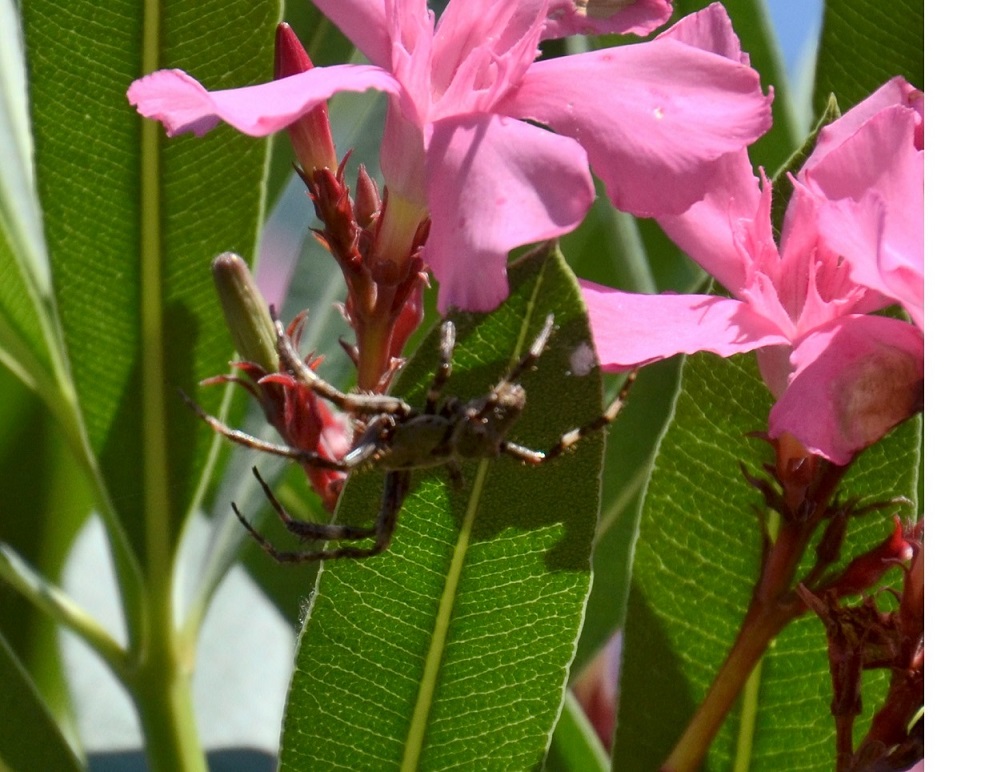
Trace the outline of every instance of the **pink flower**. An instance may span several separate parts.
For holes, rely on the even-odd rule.
[[[724,155],[740,150],[769,129],[771,96],[762,95],[758,74],[747,65],[724,9],[717,4],[689,17],[649,42],[536,62],[541,39],[587,29],[643,32],[666,21],[671,9],[667,0],[639,0],[610,15],[616,3],[551,0],[452,0],[436,24],[424,0],[314,0],[373,64],[319,68],[259,86],[210,93],[183,71],[159,71],[133,83],[127,95],[142,115],[163,121],[170,135],[190,130],[201,135],[223,120],[247,135],[262,136],[285,127],[338,91],[383,90],[389,97],[381,164],[389,194],[381,230],[382,240],[406,260],[417,228],[428,215],[432,226],[422,255],[440,283],[439,305],[487,311],[507,296],[505,257],[511,248],[561,235],[578,225],[594,198],[589,166],[601,177],[618,207],[643,215],[657,207],[679,213],[700,197]]]
[[[822,132],[816,148],[798,175],[777,245],[771,226],[771,189],[765,179],[756,179],[745,151],[723,157],[713,188],[683,214],[656,213],[656,219],[675,241],[732,294],[734,298],[668,294],[649,296],[624,293],[584,282],[583,286],[600,361],[610,370],[625,369],[681,353],[708,351],[724,356],[757,350],[762,376],[777,400],[770,416],[770,437],[792,433],[807,449],[841,465],[918,409],[923,386],[923,328],[870,314],[897,299],[918,323],[923,322],[923,117],[922,94],[896,78]]]
[[[820,198],[819,223],[825,242],[850,262],[852,279],[901,303],[916,325],[923,329],[923,162],[923,94],[898,77],[822,132],[816,152],[808,163],[810,170],[802,181]]]

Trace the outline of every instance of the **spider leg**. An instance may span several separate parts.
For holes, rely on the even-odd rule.
[[[554,314],[548,314],[542,329],[531,345],[528,351],[523,354],[502,380],[502,384],[517,382],[523,373],[531,369],[543,353],[552,332],[554,323]]]
[[[411,471],[390,471],[386,476],[384,491],[379,514],[375,525],[376,539],[373,547],[367,551],[354,556],[369,556],[377,554],[387,549],[391,541],[402,505],[409,492],[411,483]]]
[[[615,420],[626,400],[637,375],[638,370],[631,370],[617,395],[604,412],[594,420],[580,427],[563,434],[555,445],[544,451],[539,451],[508,441],[501,442],[501,452],[524,463],[531,465],[539,465],[558,457],[568,451],[585,437],[605,427]]]
[[[271,308],[277,339],[277,349],[281,362],[298,380],[319,396],[327,400],[345,412],[363,415],[380,414],[409,414],[412,410],[408,404],[397,397],[375,394],[349,394],[339,390],[319,377],[303,360],[294,347],[282,324],[275,316],[275,309]]]
[[[268,500],[288,531],[304,539],[330,541],[349,541],[363,539],[375,535],[376,529],[372,527],[357,527],[331,523],[319,523],[293,518],[279,502],[271,488],[262,477],[257,467],[252,467],[253,474],[262,488]]]
[[[454,461],[450,461],[446,466],[450,483],[455,490],[461,490],[465,484],[464,477],[460,465]]]
[[[449,320],[445,320],[441,326],[440,335],[440,356],[438,366],[433,381],[427,392],[424,413],[433,414],[437,412],[437,405],[444,387],[452,373],[452,359],[455,343],[455,331],[454,324]]]
[[[348,546],[331,549],[298,551],[284,551],[277,548],[246,519],[233,502],[231,507],[240,521],[255,541],[275,560],[282,563],[297,563],[330,560],[342,558],[360,558],[372,556],[383,552],[389,545],[395,530],[398,514],[409,491],[411,477],[409,472],[392,472],[387,475],[380,512],[374,526],[361,528],[335,524],[320,524],[295,519],[288,514],[257,470],[253,467],[253,472],[261,485],[267,498],[288,530],[303,538],[328,541],[349,541],[375,537],[374,545],[366,548]]]
[[[505,398],[509,390],[521,388],[516,384],[523,373],[533,367],[542,354],[553,329],[554,319],[553,314],[549,314],[541,331],[530,347],[491,390],[485,399],[474,400],[472,407],[475,415],[485,415],[496,405]]]
[[[189,396],[180,390],[180,394],[192,410],[215,431],[234,442],[253,449],[294,460],[300,463],[320,468],[346,472],[351,470],[351,465],[335,461],[310,451],[269,442],[232,428],[207,413]]]

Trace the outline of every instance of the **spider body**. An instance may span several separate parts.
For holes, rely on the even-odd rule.
[[[552,332],[553,318],[550,314],[532,346],[488,393],[466,401],[451,395],[443,397],[443,390],[451,374],[455,335],[454,325],[449,321],[442,323],[439,363],[422,408],[417,410],[400,398],[384,395],[344,393],[319,378],[302,358],[274,314],[278,350],[283,366],[298,382],[366,425],[351,449],[338,461],[305,450],[269,443],[224,425],[191,402],[195,411],[218,432],[243,445],[296,460],[302,465],[347,472],[368,468],[385,471],[384,491],[378,518],[371,528],[297,520],[288,514],[256,469],[252,469],[267,497],[288,530],[302,538],[330,542],[375,540],[369,547],[347,545],[327,549],[291,552],[277,550],[231,503],[236,515],[263,549],[279,562],[296,562],[376,555],[388,548],[402,504],[411,487],[411,470],[446,466],[454,482],[460,483],[460,462],[508,456],[530,465],[538,465],[558,457],[587,435],[613,422],[626,398],[637,371],[632,372],[607,410],[592,422],[564,434],[555,445],[544,451],[531,449],[505,439],[525,409],[526,391],[517,379],[538,361]]]
[[[440,405],[437,413],[413,413],[407,416],[383,415],[373,420],[343,460],[348,465],[373,467],[388,471],[420,469],[484,458],[495,458],[506,451],[504,438],[523,412],[526,397],[524,389],[518,384],[508,384],[500,392],[465,403],[456,398],[448,398]]]

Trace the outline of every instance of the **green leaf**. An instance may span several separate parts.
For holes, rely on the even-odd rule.
[[[444,469],[416,474],[391,546],[385,554],[365,560],[342,560],[324,565],[305,625],[284,720],[282,762],[284,769],[343,768],[401,769],[467,767],[483,759],[496,768],[532,768],[542,761],[560,706],[590,584],[590,558],[598,505],[602,439],[597,434],[584,440],[573,453],[533,469],[504,458],[463,465],[463,486],[454,488]],[[510,434],[511,440],[540,449],[552,446],[563,432],[592,420],[602,410],[599,371],[572,372],[593,349],[575,281],[557,253],[546,259],[538,252],[510,267],[511,297],[491,315],[457,314],[454,372],[445,392],[466,399],[485,393],[532,342],[548,314],[554,312],[556,329],[536,369],[520,378],[528,393],[528,407]],[[339,522],[367,522],[377,510],[384,479],[374,472],[350,479],[339,508]],[[438,332],[428,337],[399,379],[396,391],[419,405],[437,366]]]
[[[207,4],[191,0],[148,6],[130,1],[63,3],[41,0],[23,5],[39,191],[63,338],[86,429],[111,499],[138,554],[154,555],[161,570],[168,566],[171,547],[200,485],[213,437],[196,421],[176,390],[192,392],[195,382],[224,368],[232,349],[213,292],[209,269],[210,258],[225,248],[251,254],[258,231],[266,145],[221,127],[206,137],[166,140],[161,126],[140,118],[124,96],[131,81],[156,68],[179,67],[194,73],[208,88],[223,88],[268,80],[272,61],[259,52],[270,51],[278,4],[232,0]],[[203,394],[204,408],[214,410],[220,402],[221,390]]]
[[[16,373],[25,383],[36,389],[48,386],[52,375],[51,355],[48,349],[42,300],[45,288],[45,272],[39,267],[42,261],[36,197],[31,180],[30,134],[27,129],[27,112],[23,55],[18,22],[12,4],[4,2],[0,6],[0,47],[6,54],[0,58],[0,147],[4,147],[4,170],[0,177],[0,362]]]
[[[594,582],[573,668],[573,676],[589,661],[623,623],[624,605],[620,600],[627,597],[633,551],[645,488],[648,483],[662,430],[670,415],[679,381],[679,369],[683,363],[680,357],[643,368],[617,421],[610,427],[603,471],[603,505],[597,531],[594,558]]]
[[[636,550],[626,625],[620,707],[614,757],[615,768],[627,770],[657,769],[675,743],[731,647],[758,575],[761,543],[756,509],[763,506],[759,492],[744,480],[738,464],[744,462],[753,473],[772,460],[771,448],[747,434],[765,429],[772,400],[757,372],[754,357],[741,356],[726,360],[710,355],[695,355],[686,362],[674,419],[663,439],[647,496]],[[828,769],[834,766],[834,723],[830,712],[831,690],[823,628],[817,619],[809,615],[787,627],[764,658],[756,700],[751,706],[755,720],[750,759],[737,759],[740,707],[733,712],[710,749],[709,769],[731,769],[732,762],[764,770]],[[915,499],[920,441],[919,423],[913,420],[862,454],[847,474],[840,494],[843,499],[854,496],[877,502],[899,495]],[[889,514],[876,511],[852,522],[841,562],[880,542],[893,528]]]
[[[0,683],[3,687],[0,691],[0,716],[4,717],[0,724],[0,768],[15,770],[78,770],[82,768],[40,697],[26,672],[17,659],[4,638],[0,635]]]
[[[0,370],[0,467],[4,470],[0,483],[0,543],[8,544],[46,576],[55,577],[61,574],[62,566],[80,526],[93,509],[86,479],[76,464],[62,434],[38,397],[7,373]],[[5,584],[0,590],[0,631],[20,657],[49,705],[61,715],[68,709],[68,697],[61,670],[51,659],[58,656],[55,623],[51,617],[35,608],[24,596],[13,593]]]
[[[884,4],[867,0],[826,0],[821,40],[816,71],[814,107],[815,112],[821,112],[831,92],[836,95],[842,111],[848,110],[894,76],[901,75],[918,88],[924,87],[924,0],[893,0]]]
[[[13,2],[3,0],[0,4],[0,49],[5,53],[0,58],[0,147],[4,147],[4,167],[0,179],[0,362],[16,372],[24,382],[37,389],[47,387],[53,373],[45,326],[51,320],[42,318],[50,310],[43,307],[42,298],[48,293],[47,269],[43,264],[43,251],[37,203],[32,177],[32,152],[27,113],[26,75],[19,21]]]
[[[24,265],[12,248],[8,226],[0,215],[0,363],[12,371],[28,385],[36,389],[51,387],[52,368],[41,319],[40,304],[37,293],[25,274]]]
[[[547,772],[607,772],[609,768],[609,761],[598,737],[573,693],[568,691],[561,716],[554,733],[544,768]]]

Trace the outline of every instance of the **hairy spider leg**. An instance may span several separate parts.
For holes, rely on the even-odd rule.
[[[336,461],[311,451],[269,442],[230,427],[207,413],[191,398],[180,389],[180,394],[192,410],[215,431],[234,442],[250,448],[320,468],[344,472],[351,471],[353,465]]]
[[[282,324],[275,315],[275,308],[270,308],[277,337],[277,351],[284,366],[295,376],[298,381],[345,412],[359,415],[394,414],[407,415],[412,411],[410,406],[401,399],[392,396],[375,394],[349,394],[341,391],[319,377],[306,363],[294,347]]]
[[[523,354],[493,390],[494,393],[509,384],[517,382],[523,373],[533,368],[546,347],[554,326],[554,314],[548,314],[542,329],[531,345],[528,351]]]
[[[373,556],[381,553],[389,546],[396,526],[398,514],[410,488],[411,474],[405,470],[387,473],[381,508],[375,526],[362,528],[336,524],[321,524],[297,519],[290,516],[254,466],[252,471],[262,487],[267,499],[289,531],[305,539],[331,541],[350,541],[375,537],[374,545],[366,548],[348,546],[331,549],[300,551],[284,551],[277,548],[249,522],[232,501],[232,508],[242,524],[265,552],[279,563],[298,563],[329,560],[343,558],[360,558]]]
[[[478,415],[485,415],[498,404],[509,388],[517,382],[524,372],[534,368],[549,340],[554,324],[554,316],[549,314],[540,332],[529,348],[490,391],[486,400],[478,410]]]
[[[449,319],[442,323],[440,330],[440,356],[434,379],[427,392],[424,413],[429,414],[435,414],[444,387],[452,374],[452,360],[455,343],[455,326]]]
[[[563,434],[555,445],[544,451],[539,451],[508,441],[502,442],[500,448],[502,453],[530,465],[539,465],[558,457],[569,450],[585,437],[605,427],[614,421],[626,401],[632,386],[637,376],[638,370],[632,370],[628,375],[617,395],[604,412],[594,420],[585,425]]]

